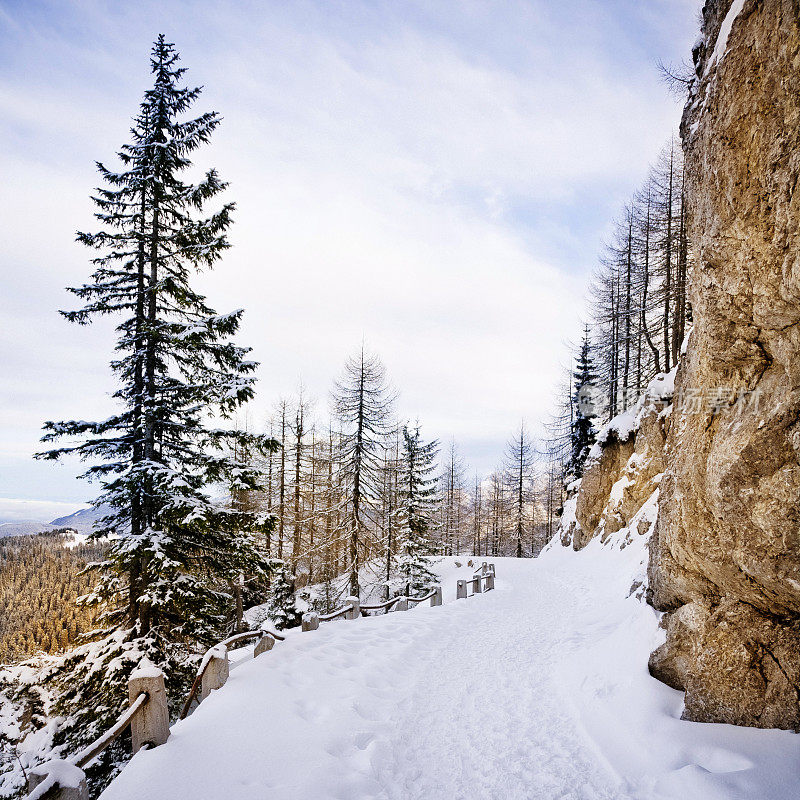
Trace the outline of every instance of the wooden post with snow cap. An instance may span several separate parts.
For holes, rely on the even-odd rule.
[[[482,579],[481,575],[477,573],[472,579],[472,585],[473,593],[478,594],[476,593],[481,593],[482,589],[481,587]]]
[[[392,607],[393,611],[408,611],[408,601],[406,597],[402,597],[394,603]]]
[[[303,614],[301,622],[301,629],[303,632],[316,630],[319,628],[320,620],[318,612],[308,612]]]
[[[55,759],[28,769],[27,774],[27,789],[31,797],[53,800],[89,800],[89,795],[85,772],[70,761]]]
[[[254,649],[254,658],[270,650],[274,647],[275,641],[274,637],[269,634],[266,631],[258,641]]]
[[[488,566],[489,572],[494,578],[495,575],[495,564],[491,562]]]
[[[486,573],[484,580],[485,580],[485,584],[484,591],[494,590],[494,581],[495,577],[492,571]]]
[[[441,606],[443,602],[442,588],[440,584],[439,586],[435,587],[434,593],[431,599],[430,603],[431,607],[437,606]]]
[[[134,715],[131,720],[132,751],[134,755],[144,744],[154,747],[165,743],[170,735],[168,701],[165,689],[164,673],[147,659],[143,659],[139,666],[130,676],[128,683],[129,703],[133,704],[142,692],[147,694],[147,700]]]
[[[467,591],[466,580],[460,578],[457,582],[457,592],[456,599],[462,599],[467,597]]]
[[[481,567],[481,571],[483,575],[487,574],[488,570],[488,567],[487,562],[483,561]]]
[[[206,656],[207,662],[202,672],[201,687],[201,701],[206,699],[212,691],[222,687],[229,677],[229,661],[227,648],[223,645],[218,645],[207,652]]]
[[[346,599],[346,601],[350,606],[349,610],[345,614],[345,619],[352,620],[359,619],[361,614],[360,609],[360,601],[358,597],[351,596]]]

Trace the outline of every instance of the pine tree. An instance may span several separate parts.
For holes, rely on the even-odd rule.
[[[253,531],[268,529],[270,518],[214,503],[209,488],[222,483],[234,492],[258,488],[258,471],[236,459],[236,447],[273,448],[273,442],[211,423],[212,414],[229,420],[237,408],[253,397],[255,363],[246,359],[248,350],[229,341],[239,327],[242,311],[218,315],[190,285],[194,271],[213,266],[228,246],[226,235],[234,206],[230,203],[203,217],[204,205],[227,187],[212,168],[197,185],[182,181],[181,174],[191,167],[190,154],[207,141],[221,120],[215,111],[187,120],[181,119],[198,98],[201,89],[182,86],[185,69],[178,66],[179,54],[161,35],[154,44],[150,61],[154,84],[146,93],[132,129],[132,141],[119,151],[123,172],[97,167],[108,188],[97,190],[94,200],[102,231],[78,234],[78,241],[98,251],[91,282],[70,290],[86,304],[77,311],[62,312],[67,319],[82,325],[107,314],[119,315],[117,359],[111,363],[120,385],[114,395],[121,409],[103,422],[46,422],[45,443],[64,437],[79,441],[39,455],[50,460],[71,453],[94,462],[84,476],[101,481],[102,491],[96,502],[113,509],[102,521],[96,535],[114,534],[94,598],[106,605],[106,618],[117,626],[130,625],[139,636],[153,630],[169,639],[207,635],[221,619],[231,597],[220,588],[234,574],[257,571],[262,558]]]
[[[398,571],[407,596],[419,594],[438,584],[438,578],[429,568],[429,559],[433,550],[428,537],[435,521],[437,500],[436,477],[432,476],[436,467],[435,462],[438,449],[438,441],[426,442],[422,440],[419,423],[413,430],[403,426],[402,456],[401,465],[400,554],[398,560]]]
[[[594,404],[596,375],[591,352],[591,342],[588,325],[585,329],[575,369],[573,373],[574,383],[573,403],[574,409],[571,436],[571,455],[568,467],[568,473],[577,478],[582,476],[584,464],[597,435],[594,420],[596,414]]]

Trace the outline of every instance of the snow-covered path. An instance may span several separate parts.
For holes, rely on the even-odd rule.
[[[795,796],[800,783],[800,738],[789,733],[705,726],[679,721],[683,696],[649,678],[645,658],[659,636],[654,611],[628,595],[632,579],[641,568],[642,549],[636,543],[620,553],[590,547],[582,554],[552,552],[534,562],[497,558],[497,590],[455,602],[455,578],[472,572],[443,563],[445,605],[355,621],[332,622],[311,633],[291,635],[269,653],[234,670],[226,687],[214,693],[188,720],[177,724],[167,745],[136,756],[103,795],[103,800],[139,800],[143,797],[169,800],[320,800],[500,798],[504,800],[600,800],[604,798],[774,798]]]

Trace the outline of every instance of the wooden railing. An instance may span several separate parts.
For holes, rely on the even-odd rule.
[[[128,681],[129,707],[103,735],[70,759],[52,759],[27,771],[28,794],[25,800],[88,800],[89,796],[84,768],[131,726],[132,753],[165,743],[169,736],[169,712],[163,672],[152,664],[145,663],[132,673]],[[277,641],[283,641],[286,637],[272,630],[258,630],[236,634],[209,649],[203,658],[179,718],[184,720],[196,699],[199,704],[213,691],[224,686],[230,674],[229,651],[232,647],[255,639],[254,658],[272,649]],[[410,606],[429,600],[432,607],[443,605],[442,586],[437,586],[425,595],[414,597],[402,595],[377,604],[362,605],[357,597],[348,597],[343,606],[326,615],[308,611],[302,618],[301,631],[318,630],[320,623],[342,618],[354,621],[372,611],[383,610],[387,613],[408,610]],[[494,589],[495,565],[484,562],[470,580],[458,579],[456,590],[457,600]],[[468,583],[472,588],[472,595],[467,592]]]
[[[200,695],[198,703],[207,697],[211,691],[225,684],[229,674],[229,666],[228,653],[232,646],[255,639],[259,640],[254,648],[254,657],[271,649],[274,645],[276,640],[283,641],[286,637],[274,631],[257,630],[236,634],[211,648],[207,651],[202,660],[189,693],[182,709],[179,719],[183,719],[187,716],[199,689]]]
[[[494,589],[495,575],[495,567],[493,563],[489,564],[483,562],[481,568],[473,574],[473,578],[469,580],[461,579],[457,581],[457,599],[468,598],[468,585],[471,586],[472,594],[477,594]]]
[[[133,754],[144,748],[159,746],[169,738],[169,713],[163,672],[151,664],[144,664],[132,673],[128,681],[129,707],[108,731],[73,757],[66,759],[54,759],[36,766],[27,772],[28,792],[27,800],[88,800],[89,796],[84,768],[99,755],[130,726],[131,730]]]

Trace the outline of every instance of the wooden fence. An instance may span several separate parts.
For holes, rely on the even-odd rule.
[[[52,759],[27,771],[29,793],[24,800],[88,800],[89,796],[84,768],[130,727],[133,753],[165,743],[169,736],[169,712],[163,672],[152,664],[143,664],[131,674],[128,682],[129,707],[107,732],[70,759]],[[185,718],[195,702],[200,703],[213,691],[224,685],[230,673],[229,651],[232,647],[255,640],[254,658],[272,649],[277,641],[283,641],[285,636],[269,629],[237,634],[210,648],[204,656],[179,718]],[[387,613],[406,610],[429,599],[431,607],[443,605],[442,587],[438,586],[420,597],[398,596],[382,603],[362,605],[357,597],[348,597],[343,606],[328,614],[310,612],[303,615],[301,628],[304,632],[318,629],[321,622],[343,619],[354,620],[376,611]],[[458,579],[456,589],[456,600],[494,589],[495,565],[484,562],[470,580]]]

